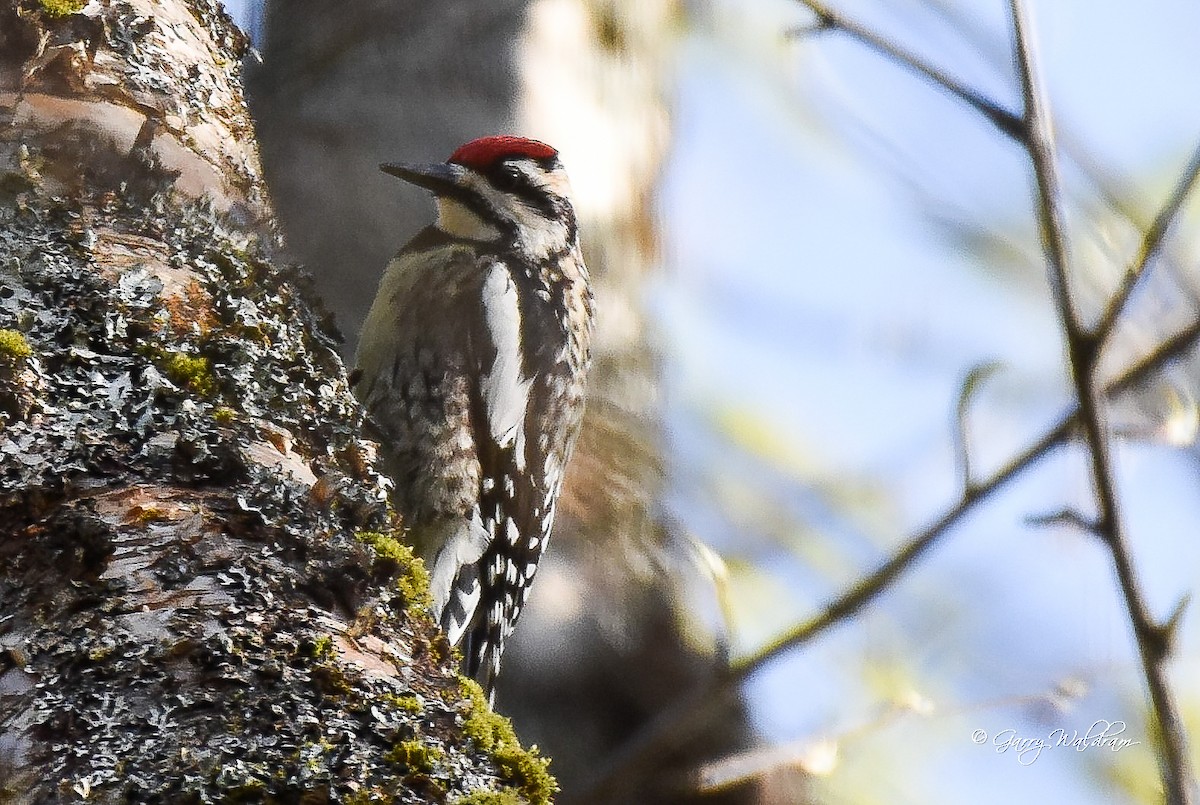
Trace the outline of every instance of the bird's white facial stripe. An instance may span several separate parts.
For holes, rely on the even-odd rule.
[[[474,212],[455,199],[448,197],[437,197],[438,213],[437,226],[450,235],[470,240],[489,241],[499,237],[500,232]]]
[[[571,187],[566,172],[560,168],[549,173],[543,172],[539,174],[541,183],[547,190],[559,196],[569,199],[573,198]]]
[[[489,208],[496,211],[497,215],[515,224],[520,238],[519,243],[527,254],[535,258],[542,257],[558,252],[567,247],[570,233],[566,224],[560,220],[546,217],[542,212],[517,195],[499,190],[480,174],[470,172],[466,180],[467,188],[482,198]],[[527,184],[544,189],[547,193],[570,199],[569,183],[564,171],[557,169],[548,173],[532,160],[517,160],[506,163],[522,172]],[[492,238],[499,234],[493,228]]]
[[[545,257],[567,248],[569,232],[567,227],[562,221],[547,219],[541,213],[521,202],[513,212],[522,236],[522,243],[529,254],[535,257]]]

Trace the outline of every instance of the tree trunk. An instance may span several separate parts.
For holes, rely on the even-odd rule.
[[[0,401],[0,802],[172,802],[248,801],[547,802],[555,787],[541,759],[520,749],[506,721],[490,713],[473,686],[459,681],[448,645],[423,611],[422,569],[402,545],[371,444],[359,439],[360,411],[347,386],[334,341],[296,274],[274,264],[276,242],[238,72],[246,41],[211,0],[0,0]]]

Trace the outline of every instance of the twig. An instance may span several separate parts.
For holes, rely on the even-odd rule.
[[[1123,278],[1121,284],[1111,298],[1092,332],[1102,348],[1109,338],[1126,307],[1134,290],[1150,263],[1161,247],[1168,231],[1178,216],[1183,204],[1193,189],[1200,174],[1200,145],[1198,145],[1173,191],[1145,233],[1138,251]]]
[[[913,561],[978,502],[990,496],[1068,437],[1080,422],[1081,409],[1077,407],[987,479],[978,483],[953,507],[924,529],[911,537],[878,569],[831,602],[821,614],[791,630],[733,666],[732,673],[739,682],[782,652],[807,642],[844,617],[854,614],[886,587],[909,562]],[[1166,341],[1108,385],[1105,394],[1116,395],[1135,387],[1170,360],[1191,348],[1200,338],[1200,320]]]
[[[970,456],[969,417],[971,400],[982,384],[1003,366],[999,361],[989,361],[973,366],[961,384],[957,401],[954,422],[954,439],[957,464],[964,494],[970,493],[973,483]]]
[[[1027,135],[1026,146],[1034,168],[1043,244],[1050,270],[1050,286],[1064,331],[1069,361],[1078,400],[1082,429],[1091,464],[1091,474],[1099,511],[1094,527],[1109,547],[1140,655],[1158,726],[1163,782],[1169,804],[1182,805],[1191,799],[1185,734],[1178,708],[1166,678],[1164,629],[1154,623],[1137,579],[1120,515],[1096,369],[1100,341],[1082,325],[1070,290],[1065,237],[1061,220],[1060,192],[1052,134],[1024,0],[1009,0],[1016,45],[1017,64],[1023,90]],[[1140,272],[1114,298],[1113,309],[1119,313]]]
[[[1084,142],[1060,125],[1056,128],[1059,153],[1065,157],[1094,185],[1101,200],[1136,229],[1143,232],[1148,225],[1144,218],[1128,199],[1127,182],[1112,175],[1109,166],[1101,165],[1097,157],[1089,150]],[[927,5],[951,26],[997,70],[1007,70],[1011,65],[1011,54],[1006,47],[1001,48],[989,32],[961,7],[946,0],[928,0]]]
[[[1088,534],[1097,535],[1097,527],[1096,523],[1079,512],[1073,509],[1063,509],[1056,512],[1029,516],[1025,518],[1026,525],[1040,527],[1063,526],[1072,527]]]
[[[988,478],[974,484],[972,490],[925,528],[908,538],[883,564],[827,604],[823,611],[776,638],[753,654],[731,665],[724,674],[699,686],[670,705],[606,762],[590,785],[564,800],[580,805],[599,805],[615,801],[623,788],[633,783],[665,747],[687,740],[691,726],[711,716],[744,679],[787,651],[809,642],[843,620],[854,615],[883,592],[906,569],[979,503],[995,494],[1010,481],[1071,436],[1080,420],[1080,410],[1078,406]],[[1163,342],[1107,385],[1104,393],[1113,397],[1140,385],[1171,360],[1189,351],[1200,339],[1200,320]]]
[[[818,25],[796,30],[797,35],[814,31],[839,30],[873,50],[921,75],[936,85],[941,87],[980,112],[1001,131],[1012,139],[1020,141],[1024,139],[1024,126],[1021,118],[978,91],[968,87],[946,72],[830,8],[818,0],[798,0],[818,17]]]
[[[698,768],[696,789],[701,795],[729,790],[784,768],[797,768],[812,776],[823,776],[832,772],[838,763],[841,749],[868,735],[878,732],[909,716],[942,720],[992,711],[1002,708],[1049,708],[1064,713],[1088,692],[1089,683],[1077,677],[1068,677],[1058,681],[1051,689],[1033,693],[1009,695],[998,698],[963,702],[932,702],[916,691],[886,704],[870,717],[832,732],[826,731],[781,745],[766,744],[727,755],[704,764]]]
[[[1025,101],[1025,117],[1027,129],[1025,144],[1035,171],[1038,206],[1038,217],[1041,227],[1043,245],[1050,268],[1050,282],[1053,299],[1067,337],[1069,351],[1094,349],[1082,327],[1069,285],[1065,233],[1062,226],[1061,193],[1050,122],[1046,109],[1044,90],[1040,85],[1022,0],[1009,0],[1016,39],[1018,69]],[[1071,368],[1090,368],[1093,358],[1086,355],[1077,357],[1071,354]]]
[[[917,56],[825,7],[817,0],[798,0],[818,17],[818,24],[796,30],[797,34],[817,32],[836,29],[896,61],[899,65],[924,75],[934,83],[980,111],[1006,135],[1021,142],[1025,136],[1023,120],[976,91],[965,88],[951,76],[923,61]],[[1129,296],[1145,268],[1161,247],[1165,235],[1200,174],[1200,145],[1193,155],[1173,194],[1145,234],[1140,250],[1132,262],[1123,286],[1101,318],[1096,328],[1102,344],[1119,318]],[[1123,198],[1081,143],[1068,136],[1061,138],[1060,147],[1070,159],[1095,185],[1102,199],[1116,212],[1140,230],[1145,226],[1137,213]],[[951,23],[965,30],[968,17],[955,12],[955,6],[935,2],[934,8]],[[968,38],[976,47],[997,61],[996,55],[978,32]]]

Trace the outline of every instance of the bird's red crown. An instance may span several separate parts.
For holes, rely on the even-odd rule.
[[[516,136],[503,135],[485,137],[473,140],[459,147],[449,158],[448,162],[478,169],[486,168],[505,158],[514,157],[525,157],[537,160],[549,159],[558,155],[556,149],[540,141]]]

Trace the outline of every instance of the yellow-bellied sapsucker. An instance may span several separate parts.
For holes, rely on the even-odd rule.
[[[465,143],[444,164],[385,164],[382,170],[433,192],[438,208],[437,221],[411,239],[388,265],[358,342],[356,392],[378,432],[396,485],[394,498],[419,553],[429,566],[435,614],[452,643],[461,645],[466,673],[479,681],[491,699],[504,645],[522,609],[550,533],[563,475],[580,426],[593,323],[593,303],[566,176],[555,149],[539,141],[498,135]]]

